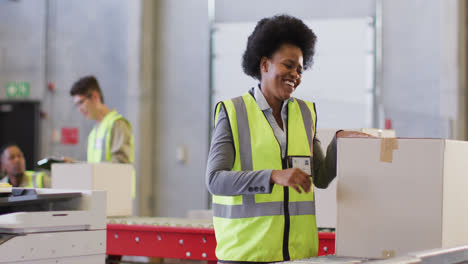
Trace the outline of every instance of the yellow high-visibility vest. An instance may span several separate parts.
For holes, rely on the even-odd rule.
[[[114,122],[120,119],[128,123],[129,126],[131,126],[128,121],[115,111],[111,111],[105,116],[100,125],[93,128],[88,137],[87,157],[87,161],[94,163],[100,162],[111,161],[112,157],[110,148],[111,132]],[[130,163],[133,163],[133,151],[134,147],[133,142],[133,135],[131,138],[131,146]],[[104,150],[104,156],[102,155]]]
[[[22,181],[21,187],[28,188],[44,188],[43,180],[44,178],[44,173],[42,172],[29,171],[25,171],[23,180]]]
[[[308,193],[303,192],[299,194],[292,188],[280,186],[275,184],[270,194],[263,194],[228,196],[213,195],[213,219],[217,242],[216,255],[218,259],[226,261],[272,262],[306,258],[317,256],[318,248],[318,237],[316,223],[314,194],[313,189]],[[224,101],[217,105],[215,123],[222,103],[225,108],[229,120],[234,142],[235,156],[233,171],[260,170],[268,169],[279,170],[287,168],[288,159],[282,160],[280,146],[276,139],[273,130],[250,92],[240,97]],[[287,147],[287,156],[313,157],[313,139],[315,135],[316,115],[314,104],[296,99],[288,102]]]
[[[91,163],[106,162],[111,161],[112,157],[110,142],[111,138],[111,132],[114,122],[118,120],[123,120],[131,127],[130,123],[128,121],[115,111],[111,111],[105,116],[100,125],[93,128],[88,137],[87,156],[87,161]],[[133,135],[131,135],[130,143],[131,151],[129,159],[130,159],[130,163],[134,163],[134,142]],[[134,172],[132,176],[132,198],[135,198],[136,188],[136,177]],[[105,155],[103,158],[103,149]]]

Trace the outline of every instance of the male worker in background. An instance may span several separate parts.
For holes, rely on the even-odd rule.
[[[110,110],[104,103],[103,95],[97,80],[94,76],[85,76],[74,83],[70,91],[74,103],[82,114],[88,119],[97,121],[97,123],[88,136],[87,157],[87,161],[92,163],[103,162],[126,163],[133,163],[134,148],[132,131],[130,123],[122,116],[114,110]],[[135,175],[132,176],[132,197],[135,198]],[[114,260],[119,261],[121,256],[108,256],[108,261]]]
[[[74,103],[82,114],[88,119],[96,121],[96,124],[88,136],[87,159],[88,162],[103,162],[126,163],[133,163],[134,148],[132,131],[130,123],[122,116],[114,110],[110,110],[104,103],[103,95],[97,80],[94,76],[85,76],[74,83],[70,91]]]
[[[51,188],[51,182],[50,178],[46,173],[33,171],[25,171],[25,159],[23,153],[19,147],[15,144],[6,144],[0,148],[0,165],[2,177],[0,183],[9,183],[14,187],[37,188]]]

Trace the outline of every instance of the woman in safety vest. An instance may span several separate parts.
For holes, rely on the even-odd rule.
[[[244,72],[259,81],[258,86],[253,88],[243,95],[217,104],[215,115],[215,124],[208,161],[206,178],[208,190],[213,194],[213,219],[217,242],[216,255],[220,262],[271,262],[292,260],[317,256],[318,248],[318,238],[315,214],[314,185],[319,188],[326,188],[336,175],[336,135],[328,147],[324,157],[319,141],[315,138],[316,128],[316,118],[315,104],[291,97],[301,82],[302,71],[311,66],[315,49],[316,34],[299,19],[286,15],[279,15],[260,20],[248,40],[242,63]],[[355,132],[339,131],[337,136],[349,136]]]

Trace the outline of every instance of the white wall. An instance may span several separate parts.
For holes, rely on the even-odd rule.
[[[0,99],[6,99],[5,87],[8,82],[15,81],[25,81],[30,83],[30,99],[41,100],[43,95],[45,84],[45,46],[46,22],[45,18],[47,13],[45,0],[39,0],[28,3],[23,1],[18,2],[12,1],[1,1],[0,6]]]
[[[383,6],[383,65],[382,95],[384,114],[381,119],[391,119],[394,128],[400,137],[441,137],[466,138],[459,133],[460,127],[467,126],[463,119],[458,118],[463,110],[458,99],[460,95],[459,79],[460,73],[456,71],[458,65],[459,3],[465,1],[449,0],[382,0]],[[342,0],[324,1],[308,1],[304,0],[284,1],[240,1],[216,0],[216,22],[227,22],[257,21],[263,17],[281,13],[287,13],[304,19],[353,17],[360,16],[376,16],[376,4],[374,0],[346,1]]]
[[[153,189],[154,203],[154,214],[161,216],[185,216],[187,211],[191,209],[202,209],[207,207],[208,196],[205,185],[204,176],[208,150],[209,74],[209,35],[208,2],[203,0],[177,1],[158,1],[155,12],[158,24],[156,33],[155,58],[156,63],[155,82],[156,93],[154,98],[155,110],[154,114],[155,126]],[[180,162],[177,158],[178,151],[186,151],[186,162]]]

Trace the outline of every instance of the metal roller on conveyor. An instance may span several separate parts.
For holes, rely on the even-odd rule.
[[[123,218],[107,218],[107,255],[113,255],[146,256],[150,257],[201,260],[216,263],[217,259],[215,255],[216,241],[212,221],[211,219],[166,218],[140,217],[127,217]]]
[[[184,227],[191,228],[189,227],[208,228],[213,228],[212,219],[199,219],[177,218],[153,217],[121,217],[123,218],[115,217],[107,217],[107,224],[123,224],[130,225],[161,226],[180,227]]]

